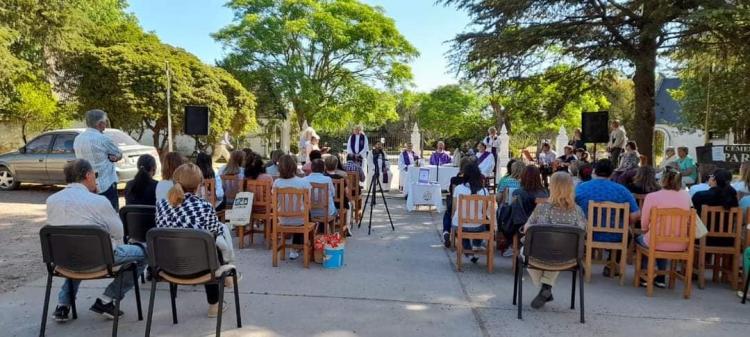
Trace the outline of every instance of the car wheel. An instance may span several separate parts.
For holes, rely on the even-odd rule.
[[[0,167],[0,190],[8,191],[16,189],[21,183],[17,180],[16,180],[12,173],[8,168],[4,167]]]

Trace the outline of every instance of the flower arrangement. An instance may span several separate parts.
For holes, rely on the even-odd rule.
[[[341,237],[339,233],[333,234],[326,234],[316,237],[314,244],[314,249],[317,251],[321,251],[325,248],[331,248],[336,249],[345,244]]]

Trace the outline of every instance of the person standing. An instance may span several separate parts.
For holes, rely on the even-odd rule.
[[[383,191],[390,191],[390,184],[392,176],[390,169],[390,163],[387,158],[381,142],[376,142],[373,149],[370,153],[367,164],[368,164],[368,172],[369,174],[368,187],[371,182],[376,172],[379,174],[379,178]]]
[[[437,150],[431,154],[429,162],[430,165],[445,165],[451,163],[451,157],[449,153],[445,149],[445,145],[441,140],[437,144]]]
[[[493,157],[497,157],[497,150],[498,142],[497,129],[494,127],[490,127],[488,130],[488,135],[483,139],[482,143],[484,143],[487,148],[491,150],[490,151],[493,156]]]
[[[353,154],[356,162],[361,165],[364,158],[366,158],[369,152],[369,145],[367,136],[362,132],[362,127],[358,125],[354,127],[354,128],[352,133],[347,141],[347,154]]]
[[[410,167],[413,167],[417,165],[417,160],[421,159],[414,153],[412,143],[407,143],[405,148],[402,152],[399,157],[398,163],[399,171],[399,189],[403,190],[403,186],[407,180],[408,171]]]
[[[122,152],[111,139],[103,134],[108,125],[107,113],[103,110],[95,109],[86,112],[85,118],[87,129],[76,137],[73,145],[76,158],[87,160],[93,167],[96,176],[97,188],[98,193],[108,199],[115,210],[119,210],[119,200],[117,189],[118,178],[114,163],[122,159]]]
[[[626,132],[621,125],[619,120],[614,120],[611,124],[611,128],[610,139],[608,145],[608,150],[610,154],[610,159],[613,163],[615,167],[619,167],[619,160],[627,142],[627,137]]]
[[[217,162],[222,156],[225,160],[229,160],[230,155],[230,151],[233,150],[233,146],[231,145],[231,141],[230,137],[229,132],[225,132],[221,140],[216,144],[212,153],[212,161]]]

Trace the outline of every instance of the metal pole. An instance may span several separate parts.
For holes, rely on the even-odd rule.
[[[711,85],[712,75],[714,64],[712,63],[709,70],[706,97],[706,109],[704,129],[704,144],[708,144],[710,141],[709,129],[710,107],[710,91]]]
[[[169,62],[166,62],[167,91],[166,97],[167,107],[167,124],[168,150],[169,152],[173,152],[173,138],[172,127],[171,104],[171,71],[170,67]]]

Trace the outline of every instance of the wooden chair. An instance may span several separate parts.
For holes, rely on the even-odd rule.
[[[202,184],[198,191],[198,195],[202,198],[209,202],[214,208],[219,204],[217,204],[216,187],[216,179],[204,179]]]
[[[311,213],[310,220],[323,226],[325,234],[331,234],[335,229],[335,224],[337,220],[337,216],[331,216],[329,206],[330,208],[329,200],[330,196],[329,185],[322,183],[311,183],[312,188],[311,191]]]
[[[336,192],[334,196],[334,201],[336,205],[338,205],[337,225],[335,225],[339,227],[339,232],[343,232],[344,228],[346,228],[347,223],[346,192],[347,192],[345,179],[332,179]],[[337,230],[334,228],[334,232]]]
[[[602,262],[609,266],[613,275],[617,265],[616,258],[618,250],[622,255],[619,263],[620,285],[624,284],[626,261],[626,257],[628,246],[628,240],[630,208],[628,203],[595,202],[591,201],[588,206],[588,223],[587,228],[585,266],[586,282],[590,282],[591,276],[594,250],[610,250],[610,261],[595,261]],[[594,241],[593,237],[595,233],[605,233],[620,234],[622,238],[620,242],[608,242]]]
[[[693,210],[686,210],[674,208],[664,209],[654,208],[651,212],[651,222],[648,237],[649,248],[636,244],[634,287],[638,287],[643,279],[647,284],[647,296],[653,296],[654,277],[658,275],[669,275],[669,289],[674,288],[675,280],[679,278],[684,282],[683,296],[687,300],[691,295],[695,244],[696,215]],[[658,245],[666,243],[671,244],[681,244],[686,247],[684,251],[664,251],[655,249]],[[657,271],[655,264],[657,259],[663,259],[670,260],[670,269],[665,271]],[[644,271],[641,264],[643,255],[648,259],[647,267]],[[682,263],[682,272],[677,272],[677,263]]]
[[[262,234],[264,238],[267,250],[271,248],[271,233],[273,217],[271,201],[272,195],[272,180],[246,180],[244,190],[253,193],[253,207],[251,215],[251,220],[249,224],[245,226],[241,226],[237,227],[238,231],[239,247],[243,248],[245,235],[249,236],[251,246],[254,242],[254,238],[255,234]]]
[[[357,172],[347,172],[347,186],[349,199],[352,204],[352,222],[356,223],[360,221],[362,216],[363,204],[363,199],[359,182],[359,176]]]
[[[287,188],[279,188],[272,192],[272,211],[274,217],[272,223],[273,228],[271,238],[273,255],[272,260],[274,268],[278,266],[279,253],[281,253],[281,259],[286,260],[286,248],[303,249],[303,264],[305,268],[309,268],[309,264],[313,250],[314,235],[316,227],[314,222],[310,222],[309,213],[311,208],[310,203],[310,191],[305,189]],[[287,235],[292,235],[299,234],[303,235],[303,244],[286,244]],[[285,222],[294,222],[294,224],[282,224],[282,220]]]
[[[494,266],[494,246],[492,243],[496,232],[495,203],[494,196],[468,195],[460,195],[456,207],[458,214],[458,222],[456,232],[456,238],[457,270],[462,272],[462,256],[464,252],[462,241],[464,239],[477,239],[486,240],[487,244],[486,252],[488,272],[492,273]],[[463,227],[468,224],[473,226],[480,225],[484,225],[489,226],[488,230],[481,232],[464,232]],[[474,253],[479,253],[480,251],[471,250]]]
[[[628,264],[630,264],[631,260],[635,255],[636,245],[635,240],[630,240],[628,248]],[[630,228],[631,237],[634,238],[642,234],[641,226],[639,221],[632,226]],[[640,194],[632,193],[633,196],[639,208],[642,209],[645,200],[646,194]]]
[[[493,194],[493,196],[496,192],[496,183],[494,175],[492,176],[484,177],[483,186],[487,189],[489,194]]]
[[[226,208],[230,210],[233,205],[234,200],[237,194],[244,191],[245,184],[245,180],[238,175],[221,175],[221,179],[223,187],[224,193],[224,197],[226,201]]]
[[[739,269],[741,258],[741,244],[742,225],[741,216],[742,212],[737,206],[728,210],[720,206],[702,206],[701,218],[707,229],[708,233],[700,239],[696,247],[697,269],[695,270],[698,275],[699,288],[703,289],[705,286],[705,270],[707,267],[713,269],[713,282],[719,281],[720,274],[730,273],[728,277],[733,289],[739,289],[740,286]],[[717,239],[721,240],[732,241],[731,246],[725,246],[709,245],[708,239]],[[723,266],[721,262],[724,258],[728,258],[732,266]],[[707,257],[712,258],[712,263],[706,264]]]

